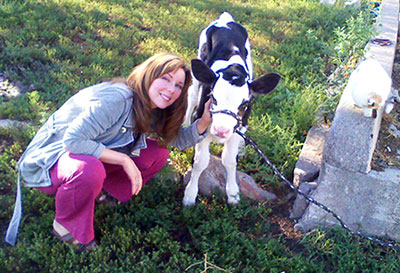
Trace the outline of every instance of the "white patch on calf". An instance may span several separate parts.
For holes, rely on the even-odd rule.
[[[207,28],[207,29],[213,25],[217,27],[224,27],[230,29],[230,28],[227,24],[234,21],[233,17],[228,13],[227,12],[223,12],[218,19],[210,24]]]
[[[227,68],[230,65],[234,64],[238,64],[242,66],[250,76],[251,78],[250,70],[249,72],[248,66],[239,55],[232,55],[229,60],[217,60],[212,64],[210,68],[215,72],[216,72],[219,70]],[[248,56],[250,55],[249,53]]]

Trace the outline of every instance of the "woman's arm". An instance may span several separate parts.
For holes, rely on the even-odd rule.
[[[106,148],[103,151],[103,152],[99,158],[99,160],[105,163],[111,164],[118,165],[122,166],[124,170],[131,182],[132,186],[132,194],[137,195],[142,188],[142,178],[141,173],[133,161],[128,155]]]
[[[206,137],[206,131],[212,120],[209,109],[210,105],[210,100],[205,103],[205,109],[201,118],[196,120],[194,123],[187,127],[181,127],[178,137],[170,144],[173,146],[181,150],[191,147],[195,145]]]
[[[94,93],[81,113],[72,120],[70,122],[63,137],[63,148],[71,153],[86,154],[92,155],[98,158],[102,153],[105,147],[101,142],[97,141],[97,139],[110,129],[113,125],[117,123],[126,112],[130,110],[130,105],[124,93],[118,91],[118,89],[105,88]]]
[[[197,129],[199,134],[201,135],[206,131],[208,127],[211,123],[212,122],[212,118],[210,112],[210,106],[211,100],[209,99],[205,104],[204,111],[202,116],[199,120],[197,124]]]

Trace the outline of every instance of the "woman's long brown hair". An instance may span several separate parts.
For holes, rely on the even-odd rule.
[[[134,129],[135,133],[154,133],[161,139],[161,145],[167,146],[178,136],[179,130],[183,122],[187,106],[187,91],[191,83],[191,77],[190,70],[185,63],[184,60],[177,56],[169,53],[161,53],[151,57],[141,64],[135,67],[125,81],[127,85],[133,92],[133,105],[136,125]],[[165,74],[175,71],[179,69],[183,69],[185,73],[185,81],[180,95],[176,101],[171,105],[164,109],[151,109],[151,101],[148,92],[150,86],[153,81]]]

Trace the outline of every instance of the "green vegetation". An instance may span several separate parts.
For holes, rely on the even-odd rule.
[[[332,82],[326,79],[335,71],[339,71],[337,79],[343,76],[361,54],[366,41],[370,38],[372,17],[366,0],[361,9],[346,9],[343,5],[331,6],[320,5],[318,0],[252,0],[246,1],[172,0],[89,0],[0,0],[0,73],[4,73],[9,81],[18,82],[29,90],[18,98],[0,97],[0,117],[32,122],[32,127],[0,129],[0,230],[3,235],[11,215],[14,201],[16,175],[15,164],[41,123],[69,97],[80,89],[112,77],[126,76],[134,66],[155,53],[165,51],[176,53],[188,60],[195,57],[199,32],[223,11],[228,11],[248,29],[253,49],[253,59],[256,77],[268,72],[279,72],[284,78],[274,94],[257,98],[250,122],[249,133],[266,155],[286,176],[290,177],[306,134],[321,106],[328,111],[333,111],[338,98],[327,96],[325,91]],[[198,203],[194,208],[183,208],[181,204],[184,185],[172,177],[173,167],[167,167],[143,189],[140,195],[127,203],[116,206],[97,205],[95,218],[96,237],[99,243],[98,250],[79,255],[51,235],[51,224],[54,217],[54,198],[41,193],[36,189],[24,188],[24,217],[17,247],[10,247],[0,240],[0,272],[263,272],[398,272],[400,259],[396,252],[354,237],[339,229],[327,231],[316,230],[299,238],[288,235],[291,231],[279,226],[272,219],[278,217],[287,218],[287,201],[283,199],[289,191],[260,161],[255,152],[248,148],[247,154],[239,163],[240,169],[252,175],[261,186],[276,193],[282,201],[276,204],[251,202],[245,199],[236,207],[225,205],[225,197],[217,193],[212,200],[200,195]],[[187,170],[193,155],[193,149],[183,152],[171,151],[174,168],[182,173]],[[218,154],[221,148],[214,144],[213,153]]]

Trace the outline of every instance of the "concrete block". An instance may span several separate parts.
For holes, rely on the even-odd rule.
[[[383,108],[379,109],[376,118],[365,117],[361,108],[355,107],[351,94],[351,89],[346,87],[343,93],[336,112],[329,134],[325,143],[323,157],[323,162],[341,168],[357,172],[368,173],[371,169],[370,164],[373,152],[375,148],[381,122]]]
[[[374,175],[369,175],[362,173],[356,173],[338,168],[330,165],[326,165],[320,177],[320,182],[318,187],[314,192],[312,197],[332,209],[352,230],[356,230],[377,236],[384,236],[394,240],[400,240],[400,170],[391,170],[386,173],[374,173]],[[338,221],[332,216],[314,204],[310,204],[303,216],[296,225],[296,228],[305,231],[318,227],[330,227],[338,224]],[[389,174],[392,180],[387,180]]]
[[[294,172],[294,186],[299,187],[302,182],[308,182],[312,181],[317,178],[322,164],[322,157],[324,144],[329,132],[329,128],[325,126],[321,125],[313,126],[309,131],[298,160],[295,167]]]
[[[383,46],[376,44],[371,41],[367,44],[366,48],[365,57],[375,59],[379,61],[390,77],[392,74],[392,70],[393,66],[396,47],[398,30],[399,16],[399,1],[393,0],[383,0],[381,4],[381,8],[376,25],[376,32],[379,34],[374,38],[385,39],[389,39],[392,43],[391,45]]]

